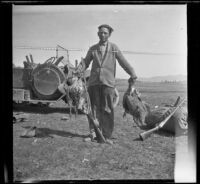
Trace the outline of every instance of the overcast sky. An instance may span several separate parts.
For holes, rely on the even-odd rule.
[[[54,47],[60,45],[68,49],[79,49],[82,51],[70,51],[69,54],[70,61],[74,64],[76,58],[79,62],[81,58],[85,56],[89,47],[98,42],[97,27],[101,24],[108,24],[115,29],[110,38],[110,42],[116,43],[122,51],[132,51],[133,53],[124,52],[124,56],[134,68],[138,77],[146,77],[182,74],[187,75],[187,38],[186,5],[61,5],[56,6],[30,5],[15,5],[13,8],[13,61],[17,66],[22,66],[26,55],[32,54],[33,58],[36,63],[42,63],[50,57],[56,55],[55,51],[24,49],[15,48],[20,46],[33,47]],[[117,78],[128,78],[126,72],[117,64]],[[134,52],[145,52],[142,54],[134,54]],[[151,53],[156,55],[148,54],[146,53]],[[162,54],[155,54],[157,53],[164,53]]]

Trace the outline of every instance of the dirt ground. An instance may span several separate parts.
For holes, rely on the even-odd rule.
[[[82,114],[76,116],[73,114],[70,120],[69,109],[65,108],[65,105],[62,101],[49,107],[19,106],[14,107],[13,113],[26,113],[27,121],[18,122],[13,124],[13,159],[14,181],[35,180],[102,180],[107,179],[111,180],[126,179],[174,179],[174,173],[176,154],[176,142],[187,147],[187,135],[183,135],[178,138],[166,133],[157,133],[153,134],[144,141],[139,140],[139,135],[143,130],[139,129],[133,122],[132,118],[129,114],[123,119],[123,109],[120,102],[115,111],[115,125],[112,139],[114,143],[113,145],[94,143],[96,142],[84,142],[83,140],[88,134],[88,124],[86,116]],[[37,136],[29,138],[20,137],[24,131],[32,126],[36,126]],[[172,99],[168,99],[170,102],[177,98]],[[144,94],[144,98],[149,95]]]

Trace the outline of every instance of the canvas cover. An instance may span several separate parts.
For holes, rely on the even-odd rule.
[[[186,108],[181,107],[176,110],[176,111],[163,127],[162,130],[169,132],[173,134],[177,134],[177,135],[181,134],[186,133],[188,128],[187,117],[187,113],[185,109]],[[161,122],[170,115],[170,112],[176,107],[158,107],[150,112],[145,118],[145,123],[150,127],[148,128],[152,128],[154,127]]]
[[[145,102],[141,100],[141,98],[135,93],[130,94],[126,92],[123,97],[123,106],[126,114],[127,113],[128,113],[133,116],[133,119],[136,124],[140,127],[144,127],[145,126],[149,128],[149,129],[154,127],[164,120],[165,118],[169,116],[174,107],[162,107],[154,108]],[[177,110],[164,126],[162,128],[163,131],[165,131],[169,132],[173,134],[181,134],[186,132],[188,127],[187,118],[187,109],[183,107],[181,107],[177,109]]]

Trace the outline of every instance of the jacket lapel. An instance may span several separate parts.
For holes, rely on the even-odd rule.
[[[96,52],[95,56],[96,54],[97,61],[100,67],[101,65],[101,63],[102,59],[99,45],[98,43],[96,46],[95,52]]]
[[[108,56],[110,51],[111,46],[109,42],[108,43],[104,56],[101,61],[101,66],[103,66],[103,65],[107,59]]]
[[[111,48],[111,45],[108,41],[108,44],[103,58],[101,53],[99,44],[97,44],[96,51],[96,55],[98,62],[99,66],[102,66],[107,59],[109,53]]]

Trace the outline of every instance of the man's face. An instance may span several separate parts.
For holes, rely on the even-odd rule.
[[[98,31],[98,35],[101,42],[106,42],[110,36],[110,34],[108,28],[103,27],[99,29],[101,30]]]

